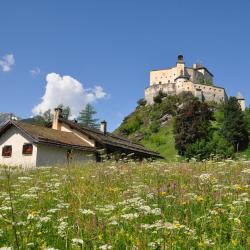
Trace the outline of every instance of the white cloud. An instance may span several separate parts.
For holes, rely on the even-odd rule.
[[[41,74],[41,72],[40,68],[37,67],[37,68],[30,70],[30,74],[34,77],[35,77]]]
[[[0,67],[1,67],[3,72],[7,72],[11,70],[12,67],[15,63],[14,55],[12,54],[8,54],[4,56],[3,56],[1,60],[0,61]]]
[[[92,89],[85,89],[81,83],[77,80],[70,76],[61,76],[55,73],[48,73],[46,79],[46,86],[45,93],[40,104],[36,105],[32,110],[32,114],[36,115],[42,112],[42,113],[49,109],[53,110],[56,107],[61,104],[71,107],[72,117],[76,117],[79,113],[85,106],[87,103],[91,103],[99,99],[104,99],[107,95],[101,86],[96,86]]]

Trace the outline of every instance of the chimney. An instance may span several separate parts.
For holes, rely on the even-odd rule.
[[[107,123],[105,120],[101,122],[100,125],[100,131],[104,134],[108,133],[107,132]]]
[[[62,109],[60,108],[55,108],[54,111],[53,120],[52,129],[59,130],[61,130],[61,128],[59,120],[62,116]]]

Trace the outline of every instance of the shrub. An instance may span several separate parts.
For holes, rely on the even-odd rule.
[[[157,95],[153,98],[154,102],[154,103],[159,104],[162,102],[162,98],[159,94]]]
[[[128,134],[134,133],[134,132],[138,130],[143,123],[143,119],[138,115],[136,115],[127,120],[126,124],[123,126],[123,130]]]
[[[145,106],[147,102],[144,98],[142,98],[137,101],[138,106]]]

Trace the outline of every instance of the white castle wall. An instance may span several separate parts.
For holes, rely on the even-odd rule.
[[[146,88],[145,93],[145,99],[149,104],[153,104],[153,100],[156,95],[161,91],[164,93],[171,95],[177,95],[183,92],[191,92],[195,96],[204,101],[213,101],[217,103],[221,103],[228,99],[225,90],[219,87],[200,84],[201,80],[205,80],[205,82],[213,82],[213,76],[208,72],[206,68],[200,65],[194,64],[192,68],[185,67],[184,60],[178,60],[176,66],[171,68],[160,70],[155,70],[150,72],[150,87]]]

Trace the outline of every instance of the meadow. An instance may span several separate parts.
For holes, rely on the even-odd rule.
[[[4,167],[0,167],[0,249],[45,249],[49,250],[58,249],[99,249],[103,250],[112,249],[130,250],[151,249],[250,249],[250,209],[249,202],[250,180],[250,161],[237,162],[231,161],[223,162],[179,163],[148,162],[136,163],[132,162],[124,163],[109,162],[80,166],[52,167],[41,167],[32,170]]]

